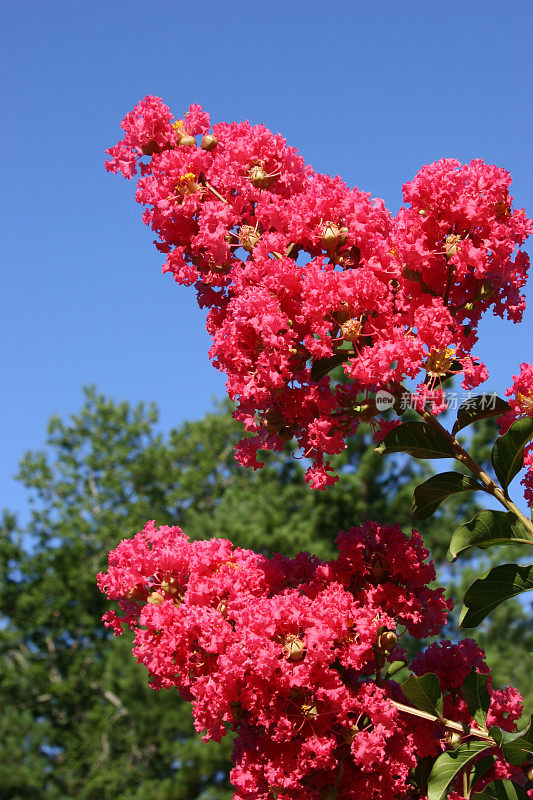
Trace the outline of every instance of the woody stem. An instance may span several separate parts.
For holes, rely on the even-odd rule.
[[[496,743],[489,734],[481,729],[474,726],[467,726],[449,719],[435,715],[407,705],[400,703],[389,698],[389,702],[396,707],[399,711],[413,715],[434,722],[438,722],[448,729],[458,732],[464,735],[471,735],[484,740],[491,742],[496,746]]]
[[[436,430],[447,440],[454,450],[456,460],[463,464],[480,482],[483,486],[485,490],[501,503],[505,508],[518,518],[520,521],[533,536],[533,522],[527,518],[502,490],[470,455],[462,446],[455,437],[446,430],[432,413],[424,409],[416,409],[416,411],[432,428]]]

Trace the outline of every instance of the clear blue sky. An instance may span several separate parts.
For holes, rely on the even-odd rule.
[[[366,2],[178,2],[79,2],[2,1],[2,312],[0,316],[2,349],[0,505],[22,510],[25,494],[10,478],[25,450],[42,446],[48,416],[78,411],[82,385],[92,383],[115,399],[154,399],[162,411],[162,429],[202,415],[224,391],[224,378],[209,365],[203,315],[196,307],[193,293],[160,275],[161,259],[133,201],[133,185],[104,172],[104,149],[118,141],[120,119],[145,94],[160,95],[179,117],[192,101],[202,103],[216,120],[248,119],[282,132],[317,170],[342,175],[348,183],[382,197],[394,212],[401,202],[401,186],[421,165],[444,156],[467,160],[478,156],[511,170],[515,203],[533,214],[531,45],[533,30],[533,3],[526,1]],[[502,392],[521,361],[533,359],[531,306],[521,327],[486,319],[479,351],[492,370],[491,388]]]

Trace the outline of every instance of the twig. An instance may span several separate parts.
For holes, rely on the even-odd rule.
[[[204,185],[208,191],[209,191],[218,199],[223,202],[229,205],[229,201],[220,194],[208,181],[204,181]]]
[[[526,517],[520,510],[460,444],[457,439],[444,428],[432,413],[424,409],[420,409],[416,408],[417,413],[432,427],[445,437],[454,450],[456,460],[465,465],[482,484],[486,492],[490,494],[502,504],[505,508],[516,516],[525,527],[531,536],[531,540],[523,540],[524,543],[528,543],[533,545],[533,522]]]
[[[491,742],[496,746],[494,739],[485,731],[479,728],[465,725],[445,718],[441,718],[435,715],[395,701],[389,698],[389,700],[399,711],[413,715],[434,722],[438,722],[448,728],[464,735],[472,735],[485,740]]]

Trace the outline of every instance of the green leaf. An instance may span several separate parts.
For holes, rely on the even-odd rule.
[[[523,787],[507,779],[502,779],[493,782],[485,787],[483,791],[474,794],[472,800],[529,800],[528,795]]]
[[[443,501],[450,495],[461,492],[483,490],[483,486],[471,477],[460,473],[449,471],[432,477],[415,488],[414,493],[412,518],[425,519],[429,518]]]
[[[532,715],[528,726],[521,731],[513,733],[502,732],[502,742],[501,746],[506,759],[511,765],[518,766],[529,759],[533,754],[533,715]]]
[[[483,394],[470,398],[461,404],[458,410],[457,419],[453,427],[452,432],[454,436],[461,430],[467,426],[479,420],[503,414],[511,409],[511,406],[505,401],[494,394]]]
[[[484,549],[497,545],[504,545],[521,543],[532,544],[533,538],[529,532],[519,520],[510,512],[483,510],[476,515],[473,519],[459,527],[453,535],[448,552],[448,558],[453,561],[463,552],[473,547],[478,547]]]
[[[432,673],[427,673],[421,676],[412,676],[403,683],[401,688],[404,694],[411,702],[415,707],[422,710],[435,715],[441,718],[443,714],[443,700],[439,680],[436,674]]]
[[[336,367],[338,366],[348,359],[352,355],[353,357],[353,352],[346,350],[347,351],[339,352],[332,356],[319,359],[313,365],[311,369],[311,377],[313,381],[318,381]]]
[[[466,702],[471,715],[482,729],[486,729],[487,712],[490,706],[490,698],[487,687],[488,675],[478,673],[474,668],[466,677],[461,688],[461,691]]]
[[[493,447],[491,459],[494,470],[502,487],[506,489],[511,481],[523,466],[524,452],[524,447],[533,437],[533,417],[524,417],[515,421],[504,435],[498,438]]]
[[[522,566],[515,564],[503,564],[489,570],[483,577],[478,579],[470,586],[465,595],[459,623],[463,627],[475,627],[483,621],[488,614],[504,601],[521,593],[533,590],[533,566]]]
[[[436,759],[430,776],[428,782],[428,800],[442,800],[446,795],[448,787],[462,769],[466,767],[474,758],[482,752],[491,748],[491,744],[483,741],[467,741],[454,751],[449,751],[442,754]]]
[[[387,671],[387,677],[390,677],[397,673],[406,666],[406,662],[401,660],[396,660],[391,662]]]
[[[413,781],[418,789],[421,796],[427,796],[427,786],[428,780],[433,764],[433,758],[424,758],[419,760],[418,758],[416,766],[411,772],[411,777]]]
[[[501,745],[503,738],[503,731],[497,726],[492,726],[489,731],[489,734],[494,741],[495,741],[497,746]]]
[[[453,458],[455,454],[452,445],[440,432],[424,422],[406,422],[390,431],[376,449],[378,453],[385,454],[399,452],[405,452],[417,458]]]

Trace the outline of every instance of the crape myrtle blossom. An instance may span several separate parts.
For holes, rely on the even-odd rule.
[[[522,317],[528,258],[519,248],[532,230],[524,211],[512,210],[509,173],[477,159],[466,165],[447,158],[422,168],[414,180],[404,186],[405,205],[394,219],[381,201],[347,185],[339,178],[315,173],[293,147],[261,125],[245,123],[210,123],[209,115],[196,104],[178,121],[159,98],[146,97],[123,119],[124,140],[108,150],[107,169],[130,178],[140,171],[135,200],[145,207],[143,219],[157,234],[156,246],[166,257],[164,268],[178,283],[195,286],[200,306],[207,309],[207,328],[214,342],[209,354],[215,366],[227,375],[227,393],[237,404],[235,415],[251,435],[237,447],[237,459],[248,466],[259,467],[258,449],[280,450],[293,436],[310,464],[306,480],[317,489],[336,481],[327,457],[343,450],[362,419],[380,430],[374,392],[408,378],[418,381],[421,403],[433,401],[435,412],[445,407],[441,396],[427,395],[428,375],[435,391],[442,376],[453,370],[463,375],[463,388],[473,388],[487,378],[487,370],[474,354],[478,321],[487,309],[518,322]],[[329,378],[330,370],[342,364],[344,377]]]
[[[505,391],[512,409],[499,418],[500,432],[505,433],[509,427],[516,419],[526,416],[533,417],[533,365],[524,362],[520,366],[520,375],[513,375],[513,385]],[[525,488],[524,495],[529,506],[533,506],[533,443],[529,442],[524,448],[524,466],[527,470],[521,482]]]
[[[103,619],[119,635],[125,625],[135,632],[133,655],[147,667],[154,689],[175,687],[192,705],[196,729],[207,739],[220,740],[229,727],[237,732],[231,777],[237,800],[290,800],[321,800],[326,797],[383,799],[413,797],[410,775],[419,758],[436,756],[447,745],[444,726],[401,712],[390,700],[406,703],[399,684],[385,675],[389,662],[406,657],[401,643],[406,634],[420,639],[438,633],[452,604],[444,599],[442,589],[427,588],[436,575],[417,531],[407,537],[398,527],[368,522],[338,534],[338,557],[326,562],[302,552],[293,559],[277,555],[270,558],[233,546],[228,540],[190,541],[179,528],[149,524],[133,538],[123,540],[109,556],[109,570],[97,577],[100,588],[120,604],[120,612],[109,611]],[[415,674],[433,671],[441,681],[447,718],[466,724],[472,723],[459,686],[472,668],[488,673],[483,653],[471,639],[455,644],[446,641],[430,647],[410,664]],[[490,723],[512,731],[521,710],[521,697],[514,689],[494,690],[488,686],[491,698]]]

